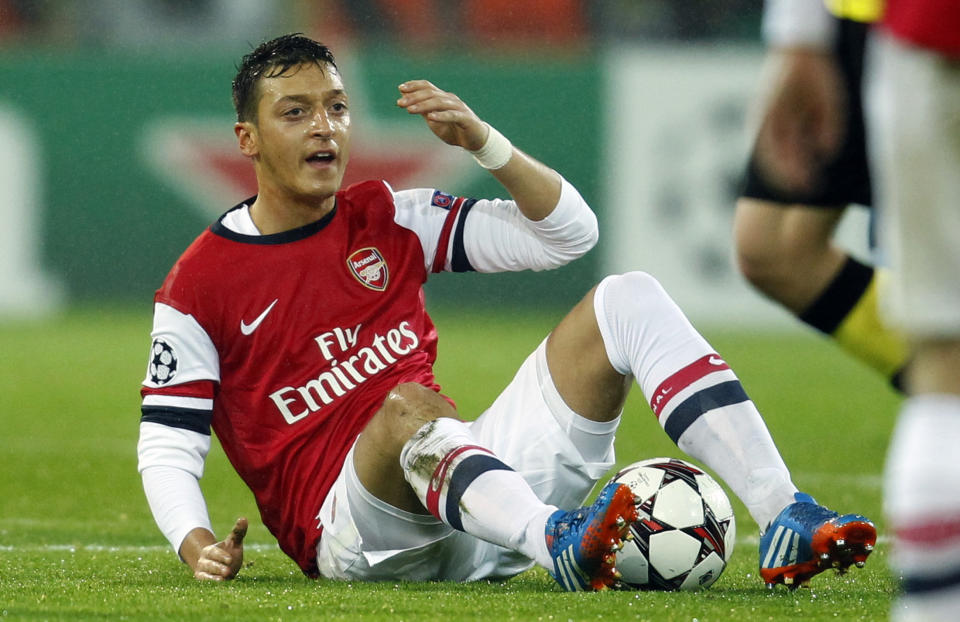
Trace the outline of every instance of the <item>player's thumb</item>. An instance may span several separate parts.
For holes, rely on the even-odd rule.
[[[227,542],[232,545],[238,547],[242,546],[244,538],[247,532],[248,526],[248,520],[244,517],[237,518],[237,520],[231,532],[227,538]]]

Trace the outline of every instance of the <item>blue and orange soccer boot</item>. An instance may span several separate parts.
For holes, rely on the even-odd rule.
[[[807,585],[813,576],[831,568],[842,574],[852,565],[863,567],[876,542],[876,528],[870,520],[861,515],[849,514],[841,515],[820,505],[809,495],[797,492],[794,503],[788,506],[772,521],[760,539],[760,575],[770,589],[780,582],[793,589]]]
[[[593,504],[570,511],[558,510],[549,517],[546,524],[546,543],[554,565],[552,576],[566,591],[580,591],[601,590],[611,587],[619,577],[615,567],[616,551],[621,548],[631,523],[638,518],[634,495],[628,486],[611,482],[604,487]]]

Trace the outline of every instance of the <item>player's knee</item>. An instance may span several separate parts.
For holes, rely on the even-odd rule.
[[[735,262],[738,270],[747,282],[760,291],[778,299],[781,292],[793,288],[804,272],[797,268],[808,264],[813,260],[808,249],[788,236],[759,240],[739,241],[735,249]]]
[[[370,425],[377,427],[381,436],[391,439],[395,443],[403,444],[426,423],[440,417],[457,417],[456,411],[448,401],[436,392],[418,383],[402,383],[389,391],[381,408]]]
[[[657,279],[650,274],[642,271],[633,271],[609,277],[605,289],[620,300],[626,300],[650,302],[667,297],[665,290]]]
[[[757,212],[754,208],[756,201],[741,198],[737,205],[737,214],[734,227],[734,251],[736,267],[742,276],[752,285],[763,292],[768,293],[782,280],[784,272],[789,272],[796,259],[794,246],[790,238],[783,234],[783,227],[768,224],[769,218],[756,216],[757,213],[766,215],[764,211]]]
[[[758,253],[748,248],[737,246],[735,253],[735,262],[738,270],[745,280],[754,287],[762,291],[770,289],[775,274],[770,256],[762,252]]]
[[[595,306],[597,311],[608,317],[596,317],[599,325],[625,321],[634,322],[646,322],[650,318],[672,316],[680,312],[675,302],[657,279],[648,273],[638,270],[608,277],[603,281],[599,290],[602,300]]]
[[[765,241],[759,241],[749,238],[737,237],[734,250],[736,267],[741,275],[753,286],[765,291],[767,284],[776,276],[778,262],[781,258],[775,245]]]

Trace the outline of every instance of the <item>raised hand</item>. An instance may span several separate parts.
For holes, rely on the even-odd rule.
[[[412,80],[399,85],[401,95],[396,104],[410,113],[422,116],[433,133],[446,143],[472,151],[479,149],[484,145],[489,128],[457,95],[442,90],[426,80]]]

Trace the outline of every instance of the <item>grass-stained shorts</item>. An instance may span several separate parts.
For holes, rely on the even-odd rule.
[[[324,531],[317,548],[318,566],[323,577],[344,580],[445,580],[462,581],[512,576],[531,568],[533,561],[518,553],[454,530],[431,516],[399,510],[376,498],[362,487],[354,469],[351,449],[339,476],[318,513]],[[601,462],[585,462],[560,422],[576,417],[560,397],[547,369],[545,340],[524,362],[511,382],[491,406],[470,425],[477,441],[522,475],[543,502],[565,508],[581,506],[595,484],[614,465],[613,441]]]

